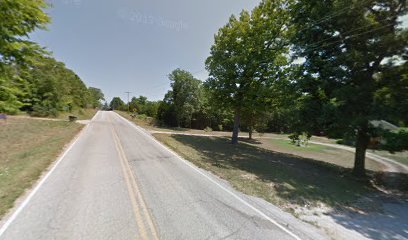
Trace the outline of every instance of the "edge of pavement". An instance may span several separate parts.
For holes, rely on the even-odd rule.
[[[250,209],[254,211],[254,213],[268,221],[293,238],[299,240],[314,239],[329,239],[329,237],[320,229],[310,224],[305,222],[286,212],[274,205],[258,197],[247,195],[233,188],[228,181],[222,179],[210,172],[195,165],[182,157],[165,145],[156,139],[149,131],[114,112],[117,117],[123,120],[136,130],[141,133],[160,146],[166,151],[175,156],[181,162],[189,167],[197,173],[222,190],[233,198],[241,203]]]
[[[60,152],[57,158],[51,162],[51,164],[46,168],[43,171],[37,180],[33,183],[31,187],[25,190],[23,194],[16,199],[13,207],[8,210],[7,213],[0,218],[0,238],[8,228],[34,196],[49,177],[59,165],[65,157],[76,144],[80,138],[82,136],[88,131],[90,123],[93,121],[100,112],[99,110],[93,117],[89,123],[84,127],[72,138],[70,142],[65,145]]]

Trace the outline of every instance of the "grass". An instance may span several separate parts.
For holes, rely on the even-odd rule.
[[[333,164],[342,167],[350,169],[354,166],[354,153],[347,151],[327,146],[317,144],[309,143],[307,147],[299,147],[290,143],[290,140],[280,139],[259,139],[258,142],[262,148],[274,151],[288,154],[292,154],[300,157],[313,159],[317,161]],[[373,171],[380,171],[384,170],[385,166],[368,158],[366,160],[366,168]]]
[[[373,151],[371,149],[370,153],[371,152],[378,155],[388,158],[392,159],[408,166],[408,151],[399,152],[393,153],[391,153],[387,151],[377,151],[379,150]]]
[[[123,117],[137,124],[138,125],[148,129],[152,129],[157,127],[156,121],[154,118],[148,117],[144,115],[137,115],[136,117],[132,118],[127,112],[121,111],[116,111],[116,110],[114,111]]]
[[[0,213],[0,217],[4,215],[13,205],[16,199],[23,194],[25,190],[30,188],[40,176],[45,169],[53,162],[62,150],[64,146],[77,134],[82,127],[82,125],[74,123],[59,121],[48,121],[19,118],[9,118],[7,124],[0,123]]]
[[[92,117],[96,114],[98,110],[96,109],[88,108],[90,109],[81,109],[73,110],[70,114],[69,112],[65,112],[59,113],[58,117],[56,118],[61,119],[68,120],[68,117],[72,115],[78,117],[78,120],[85,120],[92,119]]]
[[[351,176],[349,168],[337,164],[300,156],[303,152],[296,152],[298,155],[274,151],[270,145],[277,147],[292,147],[281,143],[274,145],[272,140],[267,143],[257,141],[235,145],[231,145],[226,137],[206,137],[179,135],[154,134],[156,138],[199,167],[210,171],[231,183],[234,188],[247,194],[260,197],[289,211],[299,206],[316,206],[321,203],[335,207],[353,207],[355,201],[361,197],[377,191],[371,184],[368,179],[360,180]],[[331,149],[315,147],[314,152]],[[375,178],[376,174],[371,171],[370,175]]]
[[[290,140],[273,139],[269,141],[272,143],[288,150],[295,151],[317,152],[320,152],[326,150],[331,148],[322,145],[314,144],[308,144],[308,146],[306,147],[300,147],[295,145],[290,142]]]

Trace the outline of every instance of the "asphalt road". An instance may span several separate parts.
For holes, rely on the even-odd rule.
[[[209,173],[199,169],[175,155],[160,144],[142,129],[132,124],[113,112],[98,112],[76,141],[57,162],[51,170],[39,183],[6,220],[0,229],[0,239],[4,240],[93,239],[97,240],[112,239],[116,240],[127,239],[290,239],[325,239],[312,225],[302,222],[265,201],[236,192],[228,184]]]

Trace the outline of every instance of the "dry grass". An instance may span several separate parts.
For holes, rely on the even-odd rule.
[[[300,157],[312,159],[323,162],[337,165],[338,166],[347,168],[351,169],[354,164],[354,153],[347,151],[339,149],[321,145],[314,144],[310,144],[306,147],[299,147],[291,144],[289,140],[269,139],[259,139],[258,143],[260,147],[277,152],[296,155]],[[366,161],[366,169],[374,171],[382,171],[387,168],[382,164],[367,158]]]
[[[83,125],[61,121],[48,121],[18,118],[10,118],[6,124],[0,122],[0,216],[3,216],[8,209],[12,207],[15,200],[38,179],[41,174],[56,158],[62,150],[64,146],[77,134]]]
[[[96,109],[88,108],[90,109],[81,109],[75,110],[70,113],[66,112],[60,113],[57,118],[60,119],[68,120],[68,118],[70,115],[77,116],[78,118],[78,120],[87,120],[92,119],[92,117],[96,114],[98,110]]]
[[[196,165],[211,172],[228,181],[238,190],[248,194],[260,197],[285,209],[290,211],[297,207],[316,206],[321,203],[334,207],[352,207],[357,199],[377,191],[371,184],[370,179],[360,180],[351,176],[349,168],[345,167],[343,163],[338,164],[334,163],[337,157],[348,158],[349,153],[320,146],[313,146],[308,150],[292,150],[284,146],[277,144],[270,140],[253,141],[248,143],[242,142],[237,145],[231,145],[228,138],[220,137],[206,137],[179,135],[154,134],[156,138]],[[369,172],[374,179],[375,173]],[[382,168],[373,164],[373,168]]]

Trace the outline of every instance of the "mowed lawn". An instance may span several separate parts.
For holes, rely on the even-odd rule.
[[[83,126],[79,124],[62,121],[55,121],[37,120],[21,118],[12,118],[7,121],[7,124],[0,122],[0,217],[4,215],[8,209],[12,207],[15,201],[24,191],[32,186],[42,173],[58,156],[62,151],[65,145],[70,142]]]
[[[388,173],[381,172],[384,166],[368,160],[369,178],[364,180],[354,178],[350,173],[353,160],[353,155],[349,152],[318,145],[312,145],[307,148],[301,148],[291,145],[284,140],[277,140],[265,139],[250,141],[244,139],[237,145],[231,145],[227,137],[208,137],[177,135],[153,134],[156,138],[199,167],[210,171],[231,183],[234,188],[247,194],[260,197],[289,211],[297,207],[312,206],[317,206],[321,203],[334,207],[353,207],[353,203],[361,197],[378,191],[372,184],[379,173],[383,181]]]

